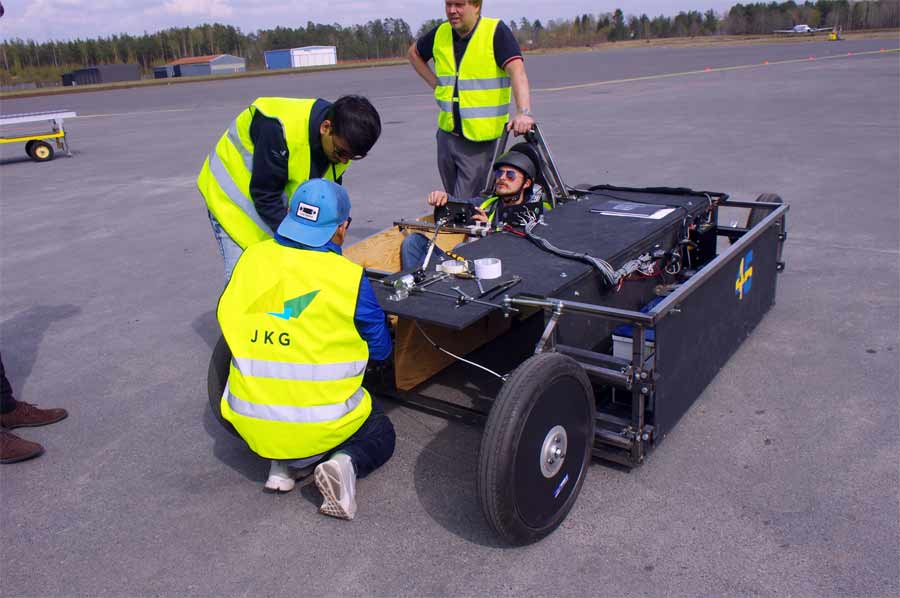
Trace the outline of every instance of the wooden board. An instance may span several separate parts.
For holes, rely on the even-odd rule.
[[[408,231],[401,232],[395,227],[391,227],[343,249],[343,255],[355,263],[365,268],[393,273],[401,271],[400,247],[404,238],[412,233]],[[450,251],[457,245],[465,240],[466,235],[457,233],[443,233],[438,235],[437,246],[446,251]],[[434,221],[430,215],[418,219],[424,222]]]
[[[398,390],[409,390],[428,379],[453,363],[454,359],[434,348],[417,329],[414,321],[402,318],[390,317],[390,324],[395,330],[394,356],[395,380]],[[400,248],[403,240],[410,232],[400,232],[395,226],[345,248],[342,255],[364,268],[393,273],[401,271]],[[458,355],[464,355],[476,349],[509,329],[511,323],[500,314],[494,312],[463,331],[455,331],[438,326],[425,324],[421,325],[426,334],[442,347]],[[465,235],[456,233],[438,235],[437,246],[445,250],[451,250],[465,239]],[[421,221],[429,221],[431,217],[422,217]]]
[[[464,356],[509,330],[511,322],[500,313],[494,312],[462,331],[456,331],[431,324],[419,324],[409,319],[399,318],[395,330],[395,384],[399,390],[409,390],[420,384],[454,363],[455,359],[434,348],[421,332],[419,328],[441,347],[457,355]]]

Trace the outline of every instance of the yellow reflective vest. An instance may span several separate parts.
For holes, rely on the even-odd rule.
[[[336,253],[303,250],[282,246],[273,239],[248,246],[237,263],[233,275],[219,301],[217,314],[222,332],[233,355],[229,376],[220,404],[222,416],[231,423],[253,451],[266,459],[298,459],[325,453],[345,441],[360,428],[371,412],[371,397],[361,385],[368,359],[368,345],[358,333],[354,319],[362,268]]]
[[[510,79],[506,72],[497,65],[494,52],[494,35],[500,20],[482,17],[472,35],[460,65],[456,64],[453,48],[452,26],[446,22],[439,26],[435,36],[433,48],[434,67],[438,82],[434,92],[435,99],[440,109],[438,120],[439,128],[447,132],[454,132],[453,104],[458,101],[463,136],[472,141],[490,141],[500,137],[509,118],[509,106],[511,98]],[[458,96],[454,96],[454,90],[458,90]]]
[[[283,200],[286,208],[294,189],[310,178],[311,165],[309,132],[310,116],[315,99],[265,98],[257,99],[237,117],[205,160],[197,180],[198,187],[205,200],[209,210],[233,240],[243,249],[255,243],[271,238],[274,233],[257,213],[249,191],[253,162],[254,144],[250,136],[250,128],[255,112],[279,120],[283,128],[288,154],[288,181],[283,194]],[[334,164],[322,178],[336,181],[343,173],[349,164]]]

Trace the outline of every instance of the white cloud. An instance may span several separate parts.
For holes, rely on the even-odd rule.
[[[172,15],[183,16],[195,16],[206,17],[214,19],[222,19],[232,16],[234,10],[228,0],[167,0],[162,7],[162,12]]]

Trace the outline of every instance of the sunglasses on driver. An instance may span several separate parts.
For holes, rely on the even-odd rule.
[[[514,181],[518,178],[519,174],[517,171],[509,169],[497,168],[494,172],[495,178],[501,178],[505,176],[509,181]]]

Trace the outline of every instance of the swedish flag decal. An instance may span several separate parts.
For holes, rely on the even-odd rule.
[[[743,300],[744,296],[750,292],[752,285],[753,268],[752,264],[753,260],[753,251],[751,250],[741,259],[738,275],[735,284],[735,292],[739,300]]]

